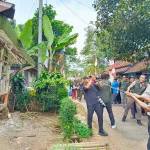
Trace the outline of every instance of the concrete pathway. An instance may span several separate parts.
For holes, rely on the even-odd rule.
[[[126,122],[123,122],[121,121],[124,110],[121,106],[113,106],[113,110],[117,126],[116,129],[112,129],[110,125],[110,121],[106,109],[104,111],[104,128],[107,133],[108,131],[109,136],[107,137],[101,137],[101,140],[109,143],[111,150],[144,150],[148,149],[146,148],[148,136],[147,127],[147,120],[148,122],[147,116],[142,116],[142,120],[143,126],[140,126],[136,124],[136,120],[134,119],[130,119],[130,111],[129,113]],[[94,116],[93,121],[94,121],[96,125],[98,125],[96,113]],[[83,100],[81,103],[82,105],[85,109],[86,111],[86,104]],[[96,133],[94,133],[94,136],[96,137],[100,136]]]

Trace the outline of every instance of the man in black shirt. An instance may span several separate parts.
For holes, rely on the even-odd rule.
[[[83,89],[85,93],[85,98],[87,106],[88,114],[88,125],[91,130],[92,128],[92,123],[93,115],[94,111],[95,111],[98,117],[99,131],[99,135],[104,136],[108,136],[108,134],[104,131],[103,126],[103,107],[98,101],[99,92],[98,91],[100,86],[101,88],[102,84],[101,85],[100,81],[98,85],[93,83],[92,84],[92,79],[88,76],[86,76],[82,79],[84,79],[84,84]]]

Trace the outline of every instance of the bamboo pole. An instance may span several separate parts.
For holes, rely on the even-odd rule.
[[[3,61],[0,61],[0,80],[2,76],[2,71]],[[0,60],[2,60],[3,59],[4,49],[2,49],[0,53]]]

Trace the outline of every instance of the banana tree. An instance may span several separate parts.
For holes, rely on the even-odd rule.
[[[28,51],[30,55],[36,55],[36,53],[38,49],[42,49],[42,54],[38,57],[42,57],[42,63],[44,64],[45,61],[48,57],[49,61],[49,71],[52,71],[52,66],[53,58],[56,52],[61,49],[68,45],[75,40],[78,36],[78,34],[74,34],[70,35],[71,30],[67,30],[57,41],[56,43],[55,41],[55,45],[56,46],[52,47],[54,40],[54,35],[51,23],[49,19],[45,14],[43,17],[43,26],[44,36],[46,37],[47,41],[44,41],[36,46],[35,46]],[[46,53],[47,49],[49,53],[49,55],[47,58]]]
[[[24,48],[24,49],[28,50],[31,46],[33,37],[32,32],[32,21],[30,20],[28,20],[25,24],[23,29],[21,33],[19,26],[18,28],[18,25],[15,29],[15,31],[19,40],[21,41]]]

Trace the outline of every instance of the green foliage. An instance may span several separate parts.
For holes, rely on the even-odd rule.
[[[68,82],[64,79],[60,73],[56,73],[52,72],[51,73],[45,72],[43,72],[35,81],[33,85],[36,90],[36,95],[37,99],[42,107],[43,109],[43,111],[48,111],[57,107],[59,107],[61,99],[62,99],[68,96],[68,92],[65,86]]]
[[[56,12],[53,8],[53,6],[51,5],[45,5],[43,8],[43,16],[45,16],[46,15],[49,19],[51,23],[52,28],[54,36],[54,39],[52,45],[49,43],[48,45],[48,42],[43,44],[46,46],[43,46],[42,47],[42,55],[40,55],[41,58],[42,56],[42,62],[44,62],[48,58],[46,55],[46,47],[49,49],[49,56],[52,58],[49,58],[50,65],[49,68],[49,70],[52,70],[52,66],[55,65],[56,58],[63,47],[66,46],[66,55],[75,55],[77,51],[74,51],[76,50],[69,45],[75,44],[74,43],[74,41],[72,40],[68,42],[59,44],[59,46],[57,43],[61,36],[69,30],[70,32],[68,33],[71,33],[73,28],[73,26],[71,26],[64,22],[59,20],[55,20]],[[39,12],[38,8],[37,11],[35,13],[33,18],[32,19],[33,24],[32,28],[33,34],[33,38],[32,47],[35,47],[31,50],[32,52],[32,56],[36,57],[40,57],[37,54],[37,50],[41,47],[37,47],[40,46],[36,44],[38,44],[38,18],[39,20],[38,14],[39,16]],[[45,26],[43,29],[42,40],[45,41],[43,42],[48,41],[47,36],[44,35],[47,34],[44,30],[45,30],[44,28],[47,28],[46,30],[48,30],[51,28],[47,23]],[[34,54],[33,52],[34,49]],[[55,46],[55,50],[54,48]],[[73,54],[72,52],[73,50]],[[55,52],[56,51],[58,52]]]
[[[38,10],[34,13],[34,17],[32,19],[33,24],[32,28],[33,34],[33,40],[32,47],[37,45],[38,43],[38,29],[39,15],[39,9],[36,9]],[[51,5],[45,5],[42,10],[43,10],[43,16],[46,15],[48,16],[50,20],[54,20],[54,19],[56,15],[56,11],[54,9],[53,11],[53,6]],[[45,40],[44,34],[43,33],[43,37],[42,38],[44,42]]]
[[[26,25],[18,25],[15,29],[15,31],[19,40],[21,40],[22,43],[25,49],[27,50],[31,47],[33,35],[32,37],[32,22],[33,21],[29,20],[24,24]]]
[[[83,123],[79,120],[75,120],[74,124],[75,128],[75,131],[78,137],[83,138],[89,138],[91,133],[91,131],[86,124]]]
[[[49,20],[48,16],[44,15],[43,18],[43,25],[44,35],[46,38],[48,42],[48,47],[47,47],[50,51],[51,47],[52,43],[53,43],[54,37],[53,31],[50,20]]]
[[[150,35],[150,30],[149,26],[150,22],[149,20],[150,14],[149,15],[150,4],[148,0],[113,0],[115,1],[108,0],[102,1],[104,0],[99,0],[95,1],[95,6],[97,13],[97,21],[98,35],[100,38],[100,42],[103,46],[102,50],[104,51],[107,50],[112,51],[112,56],[115,56],[116,59],[119,59],[131,61],[140,61],[144,59],[148,60],[150,57],[150,52],[148,48],[149,42],[150,44],[150,40],[149,33]]]
[[[71,136],[73,135],[74,131],[74,125],[73,123],[75,119],[74,115],[76,114],[76,107],[74,103],[68,98],[66,98],[62,100],[61,103],[59,111],[59,113],[61,120],[61,125],[63,129],[63,134],[65,138],[69,141],[71,140]]]
[[[16,95],[16,102],[15,109],[18,111],[27,111],[30,104],[33,99],[32,95],[27,91],[29,90],[24,90],[21,92],[18,91]]]
[[[11,87],[14,94],[18,92],[22,92],[23,89],[25,85],[25,78],[19,73],[17,73],[11,77]]]
[[[64,137],[65,138],[69,141],[71,141],[71,138],[74,133],[76,133],[77,136],[81,138],[88,138],[90,135],[91,131],[86,124],[85,124],[78,120],[74,117],[76,113],[76,106],[71,99],[67,98],[66,98],[62,100],[60,106],[59,113],[61,120],[61,125],[63,129],[63,133]]]
[[[50,54],[49,61],[49,71],[52,71],[52,63],[54,55],[56,52],[56,51],[64,48],[64,46],[68,45],[75,40],[78,36],[78,34],[76,34],[70,35],[71,29],[67,29],[65,33],[60,37],[59,38],[54,44],[54,36],[50,20],[49,20],[48,16],[44,15],[43,18],[43,26],[44,34],[46,38],[47,42],[43,42],[42,41],[42,45],[44,45],[46,46],[42,46],[44,48],[46,48],[42,50],[42,55],[37,56],[42,58],[42,62],[44,63],[46,59],[46,57],[43,57],[41,56],[46,56],[46,49],[47,48],[49,51],[49,56]],[[40,43],[40,45],[37,45],[28,52],[31,54],[35,55],[37,54],[32,51],[36,51],[35,52],[41,47],[41,45]],[[53,47],[52,45],[57,45]]]
[[[56,92],[58,92],[58,96],[60,100],[61,100],[66,97],[68,97],[68,91],[65,87],[64,89],[63,86],[59,86],[61,87],[58,87],[58,91]]]

